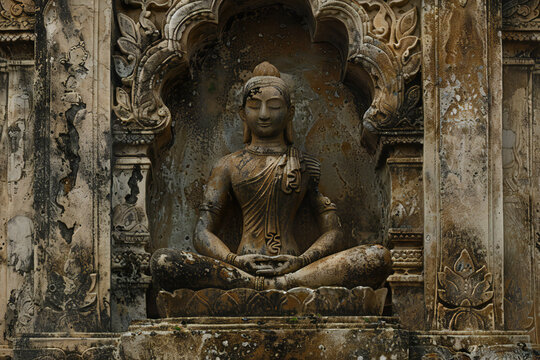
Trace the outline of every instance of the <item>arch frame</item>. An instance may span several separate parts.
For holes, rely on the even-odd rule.
[[[119,50],[113,57],[116,72],[123,84],[115,89],[113,131],[116,143],[133,144],[153,144],[157,137],[170,131],[171,113],[162,99],[163,86],[168,78],[182,76],[188,71],[190,64],[190,55],[202,43],[218,36],[219,26],[225,23],[231,14],[224,11],[229,0],[126,0],[127,4],[140,5],[141,11],[137,22],[127,15],[120,12],[117,18],[120,35],[116,42]],[[406,0],[385,1],[381,0],[297,0],[286,4],[308,15],[313,41],[324,41],[337,24],[345,28],[347,39],[343,39],[341,52],[344,58],[343,79],[351,78],[354,83],[355,77],[349,75],[359,70],[366,72],[372,83],[368,85],[372,98],[371,105],[364,115],[362,124],[369,136],[422,131],[422,121],[408,118],[407,113],[419,103],[421,92],[418,85],[407,86],[420,69],[421,59],[420,40],[417,27],[417,9]],[[282,3],[281,1],[261,0],[235,3],[235,13],[263,6]],[[166,8],[166,17],[161,29],[151,20],[151,10],[157,7]]]

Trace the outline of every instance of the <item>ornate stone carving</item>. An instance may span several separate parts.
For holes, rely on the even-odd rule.
[[[462,330],[477,329],[488,330],[494,328],[493,304],[489,302],[493,299],[492,279],[492,275],[484,265],[477,270],[468,251],[463,249],[459,258],[456,261],[452,269],[446,266],[443,271],[438,273],[438,279],[439,285],[438,294],[440,302],[438,306],[438,317],[441,324],[444,328],[448,328],[452,330]]]
[[[353,315],[357,316],[374,315],[381,315],[387,292],[387,288],[382,288],[375,291],[368,287],[357,287],[350,289],[339,287],[322,287],[315,290],[307,288],[295,288],[287,291],[275,290],[258,291],[251,289],[240,288],[227,291],[213,288],[196,291],[185,289],[176,290],[173,294],[162,290],[158,296],[157,300],[160,316],[167,318],[171,317],[212,316],[290,316],[316,314],[324,316],[337,315]]]
[[[171,123],[171,114],[161,97],[161,87],[166,78],[189,67],[189,54],[193,45],[193,39],[203,26],[215,27],[219,22],[222,0],[187,1],[177,2],[171,6],[171,1],[157,1],[128,1],[140,5],[142,10],[137,22],[123,13],[118,13],[118,24],[121,35],[117,41],[119,53],[113,56],[116,70],[122,81],[122,85],[116,89],[114,110],[118,120],[115,126],[115,136],[123,141],[144,141],[139,135],[145,137],[162,132]],[[372,103],[364,118],[364,125],[369,131],[377,132],[398,127],[418,127],[421,118],[413,108],[420,100],[420,89],[414,86],[407,89],[406,83],[414,78],[420,67],[420,40],[416,35],[418,18],[416,8],[412,7],[405,1],[390,1],[376,0],[352,2],[342,0],[322,1],[309,2],[315,25],[314,33],[315,39],[324,38],[322,23],[332,19],[343,24],[347,30],[349,42],[344,54],[348,64],[347,69],[353,69],[357,63],[367,71],[372,81]],[[170,6],[161,32],[151,19],[150,6]]]
[[[510,24],[517,26],[525,27],[532,22],[537,20],[540,16],[540,0],[512,0],[510,1],[505,1],[503,4],[503,13],[504,21],[505,25]]]
[[[503,1],[503,39],[507,40],[522,41],[540,41],[540,0],[512,0],[512,1]]]
[[[7,30],[32,30],[35,23],[34,15],[36,10],[34,0],[0,0],[0,31]]]

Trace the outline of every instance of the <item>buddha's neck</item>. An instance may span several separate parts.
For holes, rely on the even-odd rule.
[[[255,136],[252,136],[251,143],[247,146],[252,149],[254,148],[262,150],[268,150],[280,152],[284,152],[287,148],[287,145],[282,134],[280,136],[273,138],[259,138]]]

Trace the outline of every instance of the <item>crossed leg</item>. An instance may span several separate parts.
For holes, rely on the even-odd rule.
[[[376,245],[363,245],[354,247],[320,259],[292,273],[272,278],[265,278],[252,275],[236,267],[225,262],[189,252],[172,249],[159,249],[152,256],[150,263],[154,283],[164,290],[171,291],[182,288],[196,289],[209,288],[234,289],[232,288],[280,289],[284,290],[299,286],[311,288],[317,288],[323,286],[340,286],[351,288],[358,286],[369,286],[377,289],[391,272],[391,259],[390,252],[382,246]]]

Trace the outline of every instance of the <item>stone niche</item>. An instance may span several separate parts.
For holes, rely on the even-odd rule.
[[[163,100],[171,112],[171,139],[163,148],[153,154],[153,173],[149,186],[147,208],[152,239],[151,248],[168,247],[193,250],[192,238],[204,187],[212,166],[221,157],[242,148],[242,122],[238,115],[241,104],[241,90],[252,69],[266,59],[279,68],[292,90],[292,101],[295,106],[294,129],[296,146],[318,158],[322,165],[321,192],[330,198],[337,206],[349,247],[368,242],[383,243],[382,223],[387,205],[380,172],[376,167],[375,157],[361,145],[362,117],[371,103],[371,80],[345,85],[342,80],[344,69],[343,50],[327,42],[312,42],[308,20],[290,8],[276,5],[243,12],[221,20],[216,30],[216,39],[193,45],[188,74],[173,79],[163,87]],[[295,237],[305,249],[319,233],[308,208],[298,214]],[[233,250],[237,248],[241,231],[241,216],[236,208],[231,208],[227,221],[233,221],[234,226],[227,225],[221,236]]]
[[[284,4],[265,1],[238,4],[225,1],[168,4],[151,2],[138,11],[117,3],[119,32],[114,60],[117,75],[113,127],[116,160],[113,183],[113,268],[113,328],[125,329],[131,320],[142,317],[146,309],[144,289],[149,285],[147,260],[153,251],[164,246],[193,251],[192,239],[205,184],[211,168],[217,159],[242,147],[242,124],[238,114],[242,86],[255,65],[266,59],[277,66],[291,89],[295,113],[293,122],[296,146],[320,159],[322,167],[320,190],[336,203],[348,247],[371,242],[393,247],[394,239],[400,238],[398,258],[401,269],[391,284],[403,283],[421,285],[421,198],[421,158],[422,112],[419,82],[420,52],[418,17],[415,2],[383,3],[353,5],[340,1],[326,3],[288,2]],[[309,210],[300,208],[295,231],[298,242],[305,250],[317,235],[315,222]],[[227,210],[229,223],[219,234],[232,251],[238,246],[241,223],[240,209],[233,205]],[[149,295],[148,312],[152,314],[154,295]],[[396,157],[390,165],[385,164],[391,156]],[[406,291],[397,298],[407,298]]]

